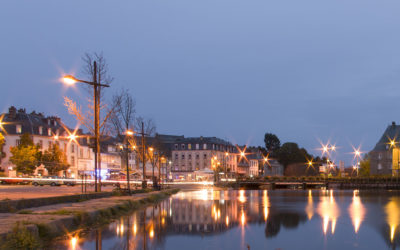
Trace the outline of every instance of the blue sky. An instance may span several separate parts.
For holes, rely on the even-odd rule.
[[[61,116],[70,126],[75,123],[62,104],[62,96],[69,96],[83,103],[87,97],[82,89],[66,89],[57,81],[62,72],[79,74],[82,55],[86,52],[103,52],[108,60],[110,72],[116,79],[108,91],[109,96],[122,87],[129,88],[136,99],[138,113],[155,119],[159,132],[189,136],[217,136],[241,144],[262,145],[264,132],[276,133],[283,142],[293,141],[315,154],[319,144],[318,139],[335,143],[339,148],[336,160],[343,159],[351,165],[351,145],[362,145],[363,152],[371,150],[389,123],[399,120],[400,60],[399,1],[391,0],[373,1],[369,0],[331,1],[305,0],[301,1],[291,0],[278,1],[264,0],[241,1],[231,0],[96,1],[92,0],[82,1],[21,0],[17,1],[1,1],[0,6],[0,63],[1,87],[0,109],[5,112],[10,105]]]

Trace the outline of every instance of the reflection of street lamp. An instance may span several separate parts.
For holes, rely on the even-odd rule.
[[[65,75],[63,78],[64,83],[71,85],[75,84],[77,82],[85,83],[89,85],[93,86],[94,92],[94,115],[95,149],[95,192],[101,191],[101,181],[99,175],[98,177],[98,172],[101,171],[101,167],[98,163],[98,157],[100,154],[100,137],[99,139],[100,132],[100,128],[99,119],[100,113],[99,109],[100,104],[99,97],[99,93],[100,87],[110,87],[106,84],[101,84],[97,82],[97,64],[95,60],[93,63],[93,82],[78,79],[73,76],[69,75]],[[99,181],[98,178],[99,177]]]

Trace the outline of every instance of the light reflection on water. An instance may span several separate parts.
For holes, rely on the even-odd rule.
[[[298,190],[274,191],[261,190],[247,191],[243,190],[221,191],[209,189],[190,192],[182,192],[154,206],[148,207],[103,227],[79,236],[75,235],[67,241],[56,242],[57,249],[249,249],[299,249],[300,245],[302,249],[390,249],[400,247],[400,238],[397,232],[400,224],[400,193],[384,192],[375,193],[354,191],[313,190],[303,191]]]

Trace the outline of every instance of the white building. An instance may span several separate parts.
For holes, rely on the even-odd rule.
[[[16,175],[15,167],[9,160],[11,155],[10,148],[19,145],[21,135],[26,133],[30,135],[34,143],[39,146],[42,151],[47,149],[54,144],[58,144],[60,149],[64,151],[67,161],[70,166],[67,170],[59,173],[60,176],[75,178],[80,178],[82,174],[94,175],[94,155],[93,151],[89,146],[89,135],[84,135],[79,129],[75,139],[71,134],[74,132],[63,125],[60,118],[52,116],[46,118],[43,114],[34,112],[27,114],[24,108],[18,110],[14,107],[10,107],[8,113],[1,114],[0,118],[1,122],[0,131],[5,137],[5,143],[3,146],[4,158],[0,159],[0,168],[6,175],[11,177]],[[102,178],[106,178],[111,171],[119,171],[121,168],[121,157],[114,149],[109,152],[107,147],[102,150],[101,159],[101,172]],[[42,164],[35,170],[34,175],[48,175],[47,171]]]

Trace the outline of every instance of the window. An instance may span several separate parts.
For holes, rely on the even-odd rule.
[[[206,150],[207,148],[207,144],[203,144],[203,149]]]
[[[191,144],[188,144],[188,149],[191,150],[192,149]]]
[[[178,149],[178,144],[175,144],[175,149]]]
[[[380,152],[378,155],[378,159],[382,159],[382,154]]]
[[[185,159],[185,155],[183,154],[181,157],[182,161],[183,160]]]
[[[212,144],[212,148],[214,151],[215,148],[215,144]]]
[[[48,136],[52,136],[52,132],[51,128],[48,128]]]
[[[178,158],[178,154],[175,154],[175,158],[177,161]]]
[[[17,134],[21,134],[22,132],[22,125],[18,124],[16,126],[16,132]]]
[[[71,165],[74,166],[75,164],[75,160],[74,156],[71,156]]]
[[[39,140],[38,144],[40,149],[44,148],[43,147],[43,141],[41,140]]]
[[[377,166],[378,170],[380,170],[382,169],[382,164],[380,163],[378,163],[378,168]]]
[[[43,127],[41,126],[39,126],[39,134],[42,135],[43,133]]]
[[[19,139],[16,140],[16,144],[18,147],[21,143],[21,140]]]
[[[207,154],[204,154],[203,158],[206,159],[207,159]]]
[[[80,152],[80,157],[83,158],[83,149],[81,147]]]
[[[189,153],[188,158],[190,161],[192,157],[191,158],[191,154],[190,155]]]
[[[49,141],[48,144],[48,148],[51,148],[52,146],[52,141]]]
[[[181,149],[185,149],[185,144],[182,144],[181,147]]]
[[[199,150],[199,144],[196,144],[196,150]]]
[[[71,153],[74,153],[74,150],[75,148],[73,144],[71,146]]]
[[[199,154],[196,154],[196,159],[199,159]]]

